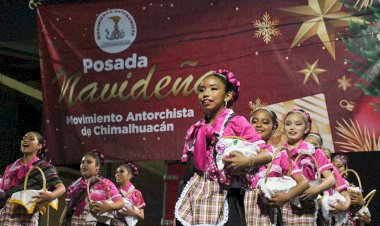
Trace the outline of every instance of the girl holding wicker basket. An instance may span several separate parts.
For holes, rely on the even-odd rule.
[[[350,196],[347,191],[348,186],[348,182],[341,176],[341,171],[337,169],[335,165],[333,164],[332,172],[335,178],[336,186],[331,188],[324,192],[324,196],[320,196],[318,200],[319,209],[318,210],[318,225],[322,226],[327,225],[348,226],[353,224],[349,222],[347,211],[350,206],[351,202]],[[321,149],[324,153],[326,157],[330,162],[331,159],[331,154],[328,150],[323,148],[323,141],[322,136],[318,133],[311,132],[306,136],[305,141],[313,145],[315,149]]]
[[[271,160],[271,154],[259,146],[266,145],[245,118],[234,113],[230,108],[239,97],[240,83],[232,72],[225,70],[218,70],[204,76],[199,88],[198,100],[202,110],[205,114],[204,118],[192,125],[187,132],[182,160],[189,163],[188,170],[185,174],[185,178],[191,178],[184,182],[185,186],[175,206],[175,215],[181,224],[186,226],[193,225],[221,225],[241,226],[246,225],[243,202],[244,198],[244,191],[241,187],[250,183],[250,171],[258,169],[257,167],[267,163]],[[227,151],[236,145],[245,150],[241,153],[238,147],[232,152]],[[245,155],[246,151],[251,151],[249,156]]]
[[[247,226],[262,225],[283,225],[284,220],[281,216],[280,208],[289,208],[289,205],[283,205],[289,202],[308,189],[309,185],[302,172],[289,157],[286,149],[279,148],[277,149],[268,143],[267,150],[273,153],[272,161],[270,164],[261,167],[252,184],[250,189],[246,190],[245,201]],[[267,143],[278,127],[278,123],[276,113],[266,108],[254,108],[251,112],[250,123],[260,135],[263,140]],[[271,182],[269,179],[273,179]]]
[[[295,161],[297,166],[301,169],[304,175],[309,182],[310,186],[300,197],[301,205],[298,206],[290,204],[292,207],[282,213],[287,225],[313,226],[316,224],[317,208],[316,198],[319,194],[335,185],[335,180],[332,171],[333,165],[328,161],[321,149],[315,149],[313,145],[304,141],[304,139],[310,131],[312,121],[309,114],[302,109],[293,109],[286,114],[284,121],[284,130],[287,137],[287,143],[283,146],[287,148],[291,158]],[[324,179],[321,179],[321,174]]]
[[[28,132],[23,138],[21,142],[21,151],[24,156],[6,167],[0,186],[0,225],[7,225],[33,226],[38,225],[39,211],[43,210],[43,205],[52,201],[64,194],[65,188],[57,173],[56,169],[50,164],[42,159],[46,157],[47,151],[46,142],[39,132]],[[27,201],[25,200],[13,199],[14,195],[21,192],[25,192]],[[42,189],[32,196],[27,192],[33,189]]]
[[[115,176],[116,180],[119,187],[119,190],[123,198],[124,206],[121,210],[114,212],[115,218],[112,222],[112,225],[119,226],[133,226],[137,224],[138,220],[144,220],[144,209],[146,205],[143,198],[142,194],[140,190],[136,189],[132,182],[139,174],[136,165],[131,162],[121,165],[117,168]]]
[[[104,162],[104,156],[98,151],[93,149],[93,151],[85,153],[81,161],[80,169],[82,177],[78,179],[69,186],[66,201],[66,206],[61,216],[60,225],[83,226],[87,226],[110,225],[111,219],[114,217],[112,211],[121,209],[123,206],[123,201],[116,186],[108,179],[98,175],[100,168]]]
[[[342,176],[347,178],[348,173],[352,173],[356,177],[358,185],[351,183],[348,184],[348,192],[351,199],[351,205],[348,212],[350,217],[348,221],[345,226],[357,225],[371,224],[371,214],[368,208],[369,203],[377,191],[375,190],[370,191],[365,198],[363,195],[363,191],[359,174],[354,170],[348,168],[348,164],[349,160],[348,156],[344,154],[336,154],[332,159],[333,164]]]

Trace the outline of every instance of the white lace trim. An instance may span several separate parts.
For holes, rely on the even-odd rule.
[[[295,173],[302,172],[302,170],[298,169],[296,170],[292,170],[292,173],[290,174],[294,175]]]
[[[326,164],[320,167],[320,171],[321,171],[326,168],[331,168],[334,166],[331,164]]]
[[[282,170],[281,166],[276,165],[272,165],[271,169],[270,170],[269,174],[273,172],[275,172],[281,174],[282,174]],[[260,178],[264,178],[266,174],[266,170],[264,170],[258,173],[258,174]]]
[[[314,162],[311,161],[313,160],[307,159],[302,159],[301,161],[301,165],[303,169],[303,166],[308,165],[306,166],[310,166],[313,170],[314,172],[315,169]]]
[[[225,118],[223,122],[222,127],[219,133],[220,136],[223,136],[225,128],[227,127],[227,123],[226,125],[227,120],[229,120],[231,116],[234,112],[232,109],[228,109],[230,110],[226,117]]]
[[[270,168],[270,172],[276,172],[282,174],[282,167],[277,165],[272,165],[271,170]]]
[[[313,148],[311,149],[299,149],[299,151],[298,155],[301,154],[306,154],[313,155],[315,153],[315,149]]]
[[[203,224],[192,225],[181,217],[179,213],[179,208],[181,205],[183,201],[184,197],[190,188],[192,184],[193,183],[191,183],[194,176],[198,176],[196,175],[194,175],[188,182],[182,192],[175,206],[175,217],[180,221],[183,226],[223,226],[228,220],[229,211],[228,207],[228,203],[227,198],[225,200],[223,205],[224,211],[223,217],[221,221],[217,225]]]

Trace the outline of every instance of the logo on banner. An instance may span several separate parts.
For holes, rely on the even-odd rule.
[[[129,47],[133,43],[135,39],[137,34],[137,30],[135,21],[131,14],[127,11],[123,9],[111,9],[101,13],[97,18],[94,29],[94,36],[96,43],[101,50],[108,53],[118,53],[123,51]]]

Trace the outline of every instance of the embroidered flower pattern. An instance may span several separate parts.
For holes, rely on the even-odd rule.
[[[215,146],[217,154],[222,155],[224,152],[227,146],[224,142],[219,142],[216,144],[216,148]]]

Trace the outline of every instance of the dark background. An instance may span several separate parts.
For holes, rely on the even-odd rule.
[[[350,159],[348,165],[349,168],[354,170],[360,175],[363,191],[364,196],[370,192],[371,190],[376,189],[377,193],[370,203],[369,207],[372,217],[372,221],[371,225],[380,225],[380,189],[379,183],[380,179],[380,152],[377,151],[373,152],[361,152],[345,153]],[[356,177],[350,172],[348,179],[349,182],[358,185]]]

